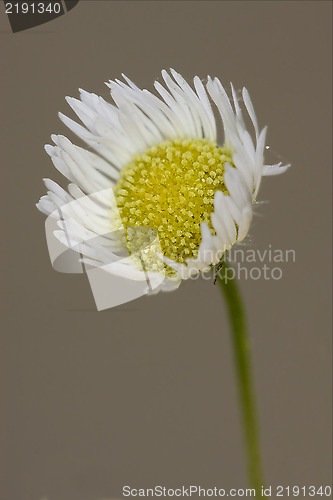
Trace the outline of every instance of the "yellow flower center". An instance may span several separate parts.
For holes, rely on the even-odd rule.
[[[124,226],[144,226],[154,228],[158,233],[163,254],[178,263],[183,263],[188,258],[196,258],[201,241],[201,232],[200,223],[205,221],[214,234],[210,216],[214,209],[214,196],[217,190],[227,193],[224,181],[224,162],[232,163],[231,151],[224,148],[217,147],[216,143],[208,140],[200,139],[181,139],[172,141],[166,141],[147,150],[144,154],[135,156],[131,162],[122,170],[121,177],[115,188],[115,196],[121,219]]]

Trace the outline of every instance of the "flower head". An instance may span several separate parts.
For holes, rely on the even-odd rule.
[[[118,80],[108,82],[115,106],[97,95],[80,90],[80,99],[66,98],[84,126],[61,114],[60,119],[95,152],[88,151],[72,144],[68,139],[62,136],[52,136],[55,145],[45,147],[57,169],[71,181],[68,193],[50,180],[44,180],[49,192],[38,203],[39,210],[49,215],[75,199],[113,187],[115,203],[97,204],[86,217],[74,212],[69,225],[72,236],[81,240],[86,233],[106,234],[123,228],[122,237],[106,239],[101,246],[92,242],[80,247],[83,262],[106,263],[115,246],[126,251],[130,246],[133,228],[152,228],[157,232],[166,272],[162,289],[172,289],[178,286],[181,279],[185,279],[218,263],[225,252],[247,235],[262,176],[280,174],[289,166],[280,164],[269,166],[264,164],[266,129],[259,130],[254,109],[246,88],[242,92],[242,100],[253,126],[253,138],[246,128],[237,96],[231,84],[231,100],[219,80],[208,77],[206,85],[196,76],[191,87],[178,72],[171,70],[171,74],[161,71],[167,89],[158,82],[154,84],[160,98],[146,90],[141,90],[124,75],[125,83]],[[224,142],[220,147],[217,143],[217,125],[212,104],[218,110],[224,129]],[[66,244],[63,222],[59,222],[58,238]],[[120,272],[137,274],[134,265],[121,267]]]

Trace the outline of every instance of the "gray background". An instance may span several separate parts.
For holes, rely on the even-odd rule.
[[[331,3],[318,1],[243,2],[81,1],[70,13],[38,28],[12,35],[1,3],[0,14],[2,65],[1,93],[2,133],[2,286],[1,383],[1,498],[8,500],[91,500],[121,496],[122,484],[145,488],[160,484],[170,487],[193,483],[208,487],[246,487],[238,404],[227,320],[218,289],[210,281],[186,281],[177,292],[143,299],[98,314],[85,276],[58,274],[51,269],[45,241],[44,218],[33,205],[44,192],[41,177],[51,177],[66,186],[42,148],[52,133],[68,133],[57,117],[58,109],[70,113],[63,96],[78,96],[78,86],[108,97],[104,81],[126,73],[139,85],[151,89],[162,68],[174,67],[186,77],[214,75],[239,87],[248,86],[261,125],[269,124],[268,143],[294,166],[283,176],[265,179],[258,199],[268,202],[260,207],[251,229],[252,248],[263,250],[268,247],[296,250],[296,262],[283,265],[283,280],[241,281],[249,315],[267,485],[331,484],[331,261],[331,93]]]

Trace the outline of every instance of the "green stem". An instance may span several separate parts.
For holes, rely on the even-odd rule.
[[[254,386],[252,377],[250,355],[250,345],[246,326],[245,313],[238,287],[235,279],[228,276],[228,267],[225,262],[223,270],[218,273],[218,280],[223,292],[226,301],[231,327],[234,353],[238,382],[240,401],[242,412],[248,467],[248,475],[251,488],[255,489],[257,497],[262,497],[261,490],[263,484],[263,478],[260,453],[259,436],[255,405],[254,390]]]

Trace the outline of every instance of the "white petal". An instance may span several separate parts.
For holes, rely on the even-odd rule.
[[[283,165],[281,161],[280,163],[273,165],[265,165],[263,168],[263,174],[261,175],[266,176],[277,175],[282,173],[286,171],[291,165],[292,164],[289,164]]]
[[[245,105],[249,115],[251,119],[255,130],[256,138],[258,141],[259,134],[259,130],[256,116],[253,105],[248,92],[246,88],[244,87],[242,91],[243,99]]]
[[[253,212],[252,211],[252,207],[248,206],[243,209],[239,226],[238,231],[238,236],[237,241],[240,241],[244,239],[248,232],[252,220],[252,216]]]

